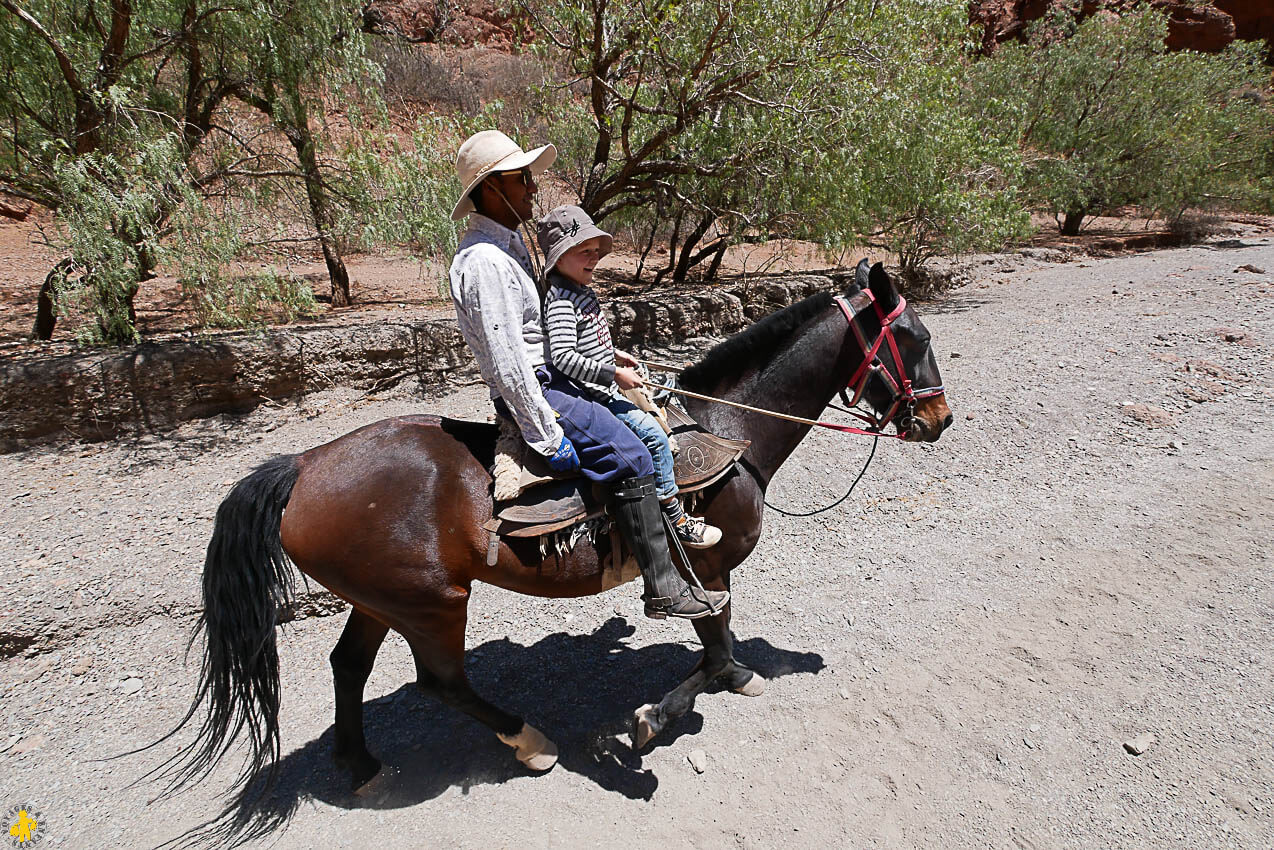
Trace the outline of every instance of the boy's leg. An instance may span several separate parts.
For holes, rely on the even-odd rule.
[[[650,450],[654,462],[657,492],[663,512],[667,515],[682,543],[692,548],[709,548],[721,540],[721,531],[698,518],[686,514],[677,495],[678,491],[675,480],[674,461],[666,435],[653,416],[624,400],[613,400],[607,404],[607,408],[636,434]]]
[[[606,404],[607,409],[629,428],[641,441],[650,453],[653,462],[657,496],[663,503],[676,496],[678,492],[674,472],[674,461],[666,435],[653,417],[626,400],[620,399],[613,399]]]

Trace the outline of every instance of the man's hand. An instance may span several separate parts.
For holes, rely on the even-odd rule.
[[[645,386],[645,382],[640,375],[635,369],[627,367],[618,367],[615,372],[614,380],[621,390],[627,390]]]
[[[563,435],[561,442],[553,454],[547,457],[547,463],[554,472],[568,472],[577,471],[580,467],[580,461],[573,445],[567,437]]]
[[[617,349],[614,352],[615,361],[617,366],[636,368],[638,365],[638,360],[629,354]]]

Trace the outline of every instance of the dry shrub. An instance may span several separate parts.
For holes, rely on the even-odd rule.
[[[427,46],[379,42],[373,49],[374,60],[382,67],[384,75],[384,94],[387,101],[421,103],[447,111],[475,112],[480,108],[482,98],[474,81],[457,68],[454,59]]]
[[[501,106],[501,126],[513,128],[528,137],[521,140],[528,143],[547,134],[547,126],[544,116],[545,99],[543,88],[556,82],[557,76],[554,71],[542,58],[529,54],[510,54],[479,48],[458,56],[461,75],[475,87],[484,103],[500,102]]]
[[[1180,240],[1179,244],[1191,244],[1199,242],[1216,233],[1220,230],[1224,220],[1219,216],[1213,213],[1196,210],[1188,210],[1168,221],[1167,228],[1170,234]]]
[[[433,46],[401,44],[378,44],[375,58],[384,70],[384,93],[388,101],[423,103],[440,110],[474,114],[484,105],[498,101],[502,106],[502,125],[533,133],[544,130],[541,88],[555,80],[555,73],[541,58],[528,54],[510,54],[482,47],[455,52],[442,52]]]

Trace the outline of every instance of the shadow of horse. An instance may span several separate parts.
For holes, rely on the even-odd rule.
[[[632,799],[651,800],[660,780],[628,743],[629,718],[639,702],[656,700],[683,678],[700,653],[677,642],[634,648],[622,642],[636,631],[624,618],[612,617],[591,635],[552,634],[527,647],[504,638],[485,643],[466,653],[466,670],[476,690],[501,696],[501,703],[545,731],[559,746],[560,758],[556,769],[577,773],[606,790]],[[283,829],[304,800],[317,800],[338,808],[398,809],[435,799],[455,786],[465,794],[476,785],[503,783],[529,774],[486,726],[425,696],[410,683],[366,704],[366,735],[370,749],[386,757],[381,774],[357,796],[349,791],[347,775],[332,762],[333,728],[279,760],[274,787],[262,794],[266,778],[260,774],[251,781],[242,802],[233,803],[215,819],[187,835],[182,845],[236,846]],[[735,645],[750,667],[770,680],[794,673],[819,673],[825,665],[820,654],[780,649],[757,637]],[[653,746],[664,746],[701,730],[704,718],[693,710],[670,725]]]

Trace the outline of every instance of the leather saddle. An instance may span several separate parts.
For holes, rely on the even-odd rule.
[[[578,475],[560,476],[551,471],[542,457],[535,452],[525,452],[520,494],[515,499],[496,503],[495,515],[483,525],[484,530],[500,536],[515,537],[535,537],[553,533],[602,515],[607,496],[586,479]],[[681,448],[674,459],[674,474],[680,493],[687,493],[704,489],[723,477],[749,446],[751,441],[719,437],[703,429],[683,410],[671,403],[666,409],[668,420]]]

